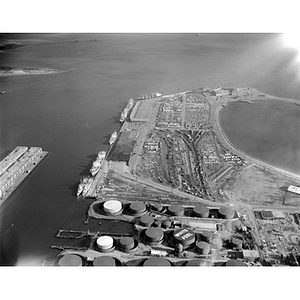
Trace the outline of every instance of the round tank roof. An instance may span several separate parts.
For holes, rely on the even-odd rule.
[[[225,206],[223,206],[219,208],[219,212],[224,218],[231,219],[234,217],[234,210],[232,208]]]
[[[142,216],[140,220],[140,224],[143,226],[150,227],[153,222],[154,222],[154,218],[148,215],[143,215],[145,216]]]
[[[197,246],[197,248],[201,249],[205,249],[210,248],[210,244],[206,242],[202,241],[201,241],[199,242],[198,242],[196,246]]]
[[[146,205],[144,203],[140,202],[134,202],[132,203],[131,203],[129,207],[130,211],[134,214],[141,214],[145,212],[146,210]]]
[[[152,228],[148,228],[145,232],[146,239],[151,242],[157,242],[163,239],[164,232],[160,228],[156,228],[150,227]]]
[[[66,254],[59,259],[58,264],[60,266],[82,266],[82,260],[80,256],[73,254]]]
[[[232,238],[232,243],[237,246],[241,246],[243,242],[241,239],[237,238]]]
[[[126,250],[130,250],[134,248],[135,242],[133,238],[131,237],[123,237],[121,238],[119,243],[121,248]]]
[[[180,205],[170,205],[168,208],[168,212],[172,215],[178,216],[182,216],[184,213],[184,208]]]
[[[168,220],[164,220],[162,223],[162,227],[165,228],[169,228],[172,224],[172,222]]]
[[[163,258],[154,257],[152,258],[148,258],[145,262],[144,260],[143,266],[171,266],[171,264],[168,260]]]
[[[210,242],[211,248],[216,249],[221,249],[222,247],[222,240],[219,238],[214,238],[213,240],[212,238],[211,244]]]
[[[206,266],[208,265],[206,261],[197,259],[193,259],[195,260],[191,260],[187,262],[186,266]]]
[[[108,236],[102,236],[98,238],[96,244],[97,242],[97,246],[102,250],[106,250],[112,248],[113,246],[114,241],[112,237]]]
[[[207,207],[203,205],[198,205],[194,207],[193,210],[195,216],[204,217],[208,217],[209,215],[209,211],[208,207]]]
[[[122,203],[120,201],[116,200],[108,200],[110,201],[106,201],[103,205],[103,207],[104,211],[108,213],[113,214],[120,212],[122,209]]]
[[[225,263],[225,266],[248,266],[243,262],[235,259],[231,259]]]
[[[116,263],[115,259],[109,256],[100,256],[102,257],[98,257],[93,261],[93,265],[96,266],[115,266],[116,264]]]
[[[205,241],[209,241],[208,242],[212,239],[212,233],[208,231],[203,231],[201,234],[201,240]]]
[[[163,205],[159,203],[154,203],[156,204],[151,204],[151,209],[153,209],[155,211],[159,211],[159,212],[163,210]]]
[[[185,246],[192,244],[195,240],[195,233],[191,230],[186,228],[182,228],[180,229],[176,229],[173,234],[175,241],[184,245]]]

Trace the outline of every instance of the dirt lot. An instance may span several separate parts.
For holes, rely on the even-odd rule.
[[[274,173],[267,171],[262,168],[255,166],[251,166],[245,169],[245,170],[233,185],[226,192],[231,196],[238,201],[245,202],[254,205],[281,205],[284,203],[288,206],[296,206],[300,205],[300,196],[285,191],[289,185],[297,185],[298,183],[291,179],[289,179],[283,175]]]

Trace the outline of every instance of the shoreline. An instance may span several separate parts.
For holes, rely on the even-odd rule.
[[[230,142],[223,129],[221,125],[219,114],[222,108],[224,108],[223,104],[218,102],[217,107],[213,108],[214,110],[213,114],[215,118],[214,122],[216,126],[216,131],[219,133],[220,137],[224,143],[226,145],[237,153],[241,156],[242,156],[248,161],[260,167],[264,167],[274,172],[278,172],[282,174],[294,178],[292,179],[300,180],[300,175],[294,173],[278,167],[269,164],[251,156],[242,151]],[[300,104],[300,100],[291,99],[287,98],[280,98],[272,96],[266,94],[264,99],[251,99],[251,101],[268,100],[279,100],[296,104],[295,101],[298,101]],[[242,102],[240,101],[226,101],[229,102]],[[272,99],[266,99],[270,97]]]

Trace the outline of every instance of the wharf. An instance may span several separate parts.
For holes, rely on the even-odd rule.
[[[0,207],[7,199],[27,177],[39,164],[46,156],[49,153],[46,151],[42,151],[42,148],[36,147],[32,147],[28,149],[27,147],[18,147],[13,151],[5,158],[0,162]]]

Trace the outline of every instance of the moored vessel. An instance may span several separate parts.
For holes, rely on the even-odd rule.
[[[112,145],[115,141],[117,137],[117,132],[115,132],[117,131],[113,132],[109,140],[109,144]]]

